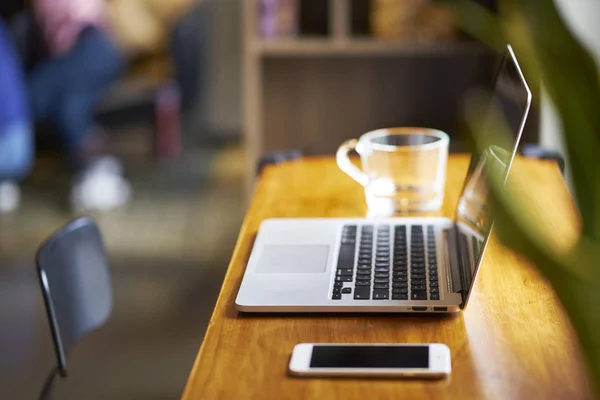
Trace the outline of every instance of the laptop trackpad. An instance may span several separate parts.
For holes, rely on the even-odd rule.
[[[278,274],[303,273],[325,273],[327,265],[329,249],[329,245],[267,245],[263,247],[258,263],[256,273]]]

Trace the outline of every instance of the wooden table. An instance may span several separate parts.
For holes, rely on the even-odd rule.
[[[261,315],[241,314],[236,311],[234,302],[260,221],[270,217],[362,217],[366,212],[362,188],[339,171],[332,158],[311,158],[268,167],[258,181],[213,315],[183,395],[185,399],[411,399],[543,399],[558,398],[579,399],[592,397],[589,381],[579,348],[570,324],[550,287],[533,267],[492,240],[483,262],[481,273],[468,308],[457,315],[446,317],[425,317],[394,315]],[[438,381],[331,379],[294,378],[288,375],[287,368],[292,347],[299,342],[382,342],[415,343],[444,342],[451,348],[453,370],[449,379]],[[549,161],[517,160],[511,176],[517,175],[533,187],[539,210],[551,210],[553,218],[548,219],[549,231],[561,232],[562,244],[573,239],[577,232],[577,219],[569,193],[556,165]],[[452,217],[468,164],[468,156],[450,156],[443,215]]]

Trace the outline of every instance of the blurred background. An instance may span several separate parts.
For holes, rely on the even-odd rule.
[[[0,39],[0,399],[35,399],[55,358],[34,265],[35,250],[44,238],[77,215],[90,214],[99,222],[108,250],[115,296],[113,315],[107,324],[77,345],[69,359],[70,377],[56,382],[55,399],[172,399],[180,396],[199,348],[236,240],[258,164],[283,152],[303,155],[333,154],[342,141],[374,129],[392,126],[427,126],[449,132],[452,151],[467,151],[458,116],[461,97],[469,88],[490,85],[500,56],[463,32],[447,1],[415,0],[2,0]],[[560,131],[550,106],[538,101],[523,138],[524,143],[561,149]],[[600,10],[592,1],[562,1],[561,8],[589,43],[600,43],[600,31],[592,32]],[[472,0],[494,12],[496,0]]]

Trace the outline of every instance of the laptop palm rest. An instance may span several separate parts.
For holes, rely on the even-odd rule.
[[[330,249],[329,245],[266,245],[262,249],[257,265],[256,273],[263,274],[305,274],[325,273],[327,269],[328,258]]]

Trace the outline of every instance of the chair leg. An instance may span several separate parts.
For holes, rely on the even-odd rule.
[[[40,400],[52,400],[52,391],[53,385],[55,378],[58,373],[58,367],[54,367],[50,372],[45,381],[43,388],[39,397]]]

